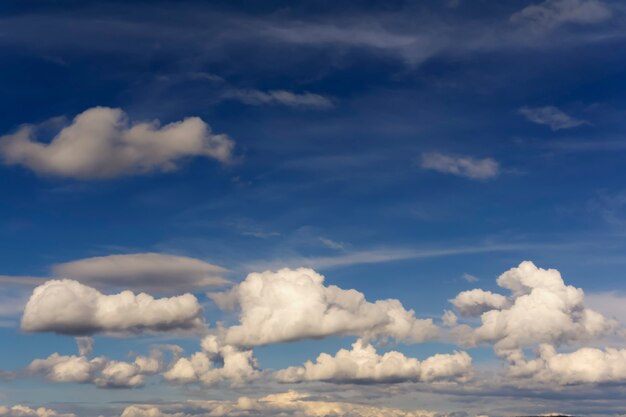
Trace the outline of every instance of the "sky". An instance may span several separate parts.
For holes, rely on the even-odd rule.
[[[617,0],[560,0],[220,1],[8,0],[0,3],[0,386],[0,417],[379,417],[491,417],[556,413],[581,416],[625,416],[626,398],[626,175],[626,4]]]

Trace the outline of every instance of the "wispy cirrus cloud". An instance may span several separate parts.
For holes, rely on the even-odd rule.
[[[307,92],[303,93],[297,93],[285,90],[276,90],[264,91],[253,89],[229,89],[224,94],[224,98],[229,99],[237,100],[245,104],[258,106],[265,105],[280,105],[292,108],[322,110],[334,107],[333,101],[327,97],[317,94]]]
[[[552,106],[537,107],[533,108],[525,106],[519,109],[519,113],[525,117],[529,121],[534,123],[549,126],[554,131],[574,128],[583,125],[588,125],[590,122],[572,117],[568,115],[556,107]]]
[[[595,24],[608,20],[612,15],[612,11],[606,3],[600,0],[546,0],[537,4],[532,4],[513,14],[510,19],[513,23],[525,23],[530,24],[536,27],[547,28],[552,28],[566,23],[581,24]]]
[[[427,170],[431,170],[443,173],[450,174],[476,180],[484,180],[497,177],[500,173],[500,164],[495,160],[491,158],[478,159],[470,156],[455,155],[451,155],[435,152],[423,153],[420,160],[420,168]]]

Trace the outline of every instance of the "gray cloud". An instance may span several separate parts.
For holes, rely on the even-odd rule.
[[[530,5],[510,16],[513,23],[525,23],[544,28],[552,28],[566,23],[583,24],[596,24],[608,20],[612,15],[612,11],[606,3],[600,0],[546,0],[540,3]]]
[[[448,155],[436,152],[422,154],[420,164],[422,169],[437,171],[438,172],[460,176],[476,180],[482,180],[494,178],[498,176],[500,172],[500,164],[492,158],[478,159],[468,156],[452,155]]]
[[[537,124],[547,125],[554,131],[574,128],[582,125],[589,124],[587,121],[576,119],[566,114],[554,106],[547,106],[543,107],[532,108],[528,107],[523,107],[519,109],[519,113],[525,117],[530,121]]]
[[[279,90],[263,91],[251,89],[231,89],[224,93],[224,98],[234,99],[250,105],[280,105],[288,107],[306,109],[315,109],[320,110],[332,108],[334,106],[332,100],[321,95],[307,92],[300,94],[284,90]]]

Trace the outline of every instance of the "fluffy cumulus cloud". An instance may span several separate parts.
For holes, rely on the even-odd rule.
[[[452,354],[437,354],[421,362],[414,358],[409,358],[397,351],[391,351],[379,356],[373,346],[358,339],[352,346],[352,350],[342,349],[333,356],[323,353],[317,358],[316,362],[307,361],[302,367],[290,367],[276,373],[277,380],[284,382],[320,381],[339,383],[376,383],[381,382],[386,383],[411,381],[418,382],[453,381],[467,379],[472,369],[472,359],[466,352],[456,352]]]
[[[421,169],[431,170],[443,173],[455,175],[477,180],[484,180],[497,177],[500,172],[500,167],[498,162],[491,158],[478,159],[468,156],[452,155],[448,155],[436,152],[422,154],[420,162]]]
[[[437,335],[437,328],[430,319],[417,319],[413,310],[406,310],[398,300],[390,299],[368,302],[362,293],[355,290],[345,290],[333,285],[324,286],[324,277],[311,269],[301,268],[297,269],[284,269],[274,272],[252,273],[240,284],[227,293],[211,294],[212,298],[223,308],[238,306],[240,323],[224,330],[222,337],[228,345],[253,346],[284,342],[310,338],[321,338],[334,335],[355,335],[370,339],[381,339],[392,338],[396,340],[417,343],[431,339]]]
[[[443,417],[443,414],[421,410],[407,411],[399,409],[320,399],[312,399],[309,394],[290,391],[285,393],[275,394],[256,399],[247,397],[241,397],[235,401],[192,401],[162,405],[133,405],[128,407],[122,412],[121,417],[222,417],[228,416],[249,417],[375,417]]]
[[[472,289],[474,290],[464,291],[458,294],[451,302],[462,315],[469,316],[477,316],[487,311],[494,309],[501,309],[507,306],[509,302],[505,296],[480,289]]]
[[[53,332],[72,335],[87,335],[100,332],[124,334],[149,331],[196,330],[205,327],[202,315],[202,309],[195,296],[188,294],[174,297],[157,299],[145,293],[136,294],[130,291],[124,291],[118,294],[106,295],[93,288],[72,280],[65,279],[48,281],[42,285],[35,288],[24,310],[21,325],[22,329],[29,332]]]
[[[501,275],[497,280],[499,286],[510,291],[511,295],[506,303],[500,298],[487,297],[502,304],[480,314],[481,325],[474,329],[461,325],[457,329],[466,343],[472,344],[485,342],[493,343],[497,353],[503,354],[521,347],[544,343],[559,344],[578,343],[607,334],[614,330],[617,323],[606,318],[599,313],[586,307],[584,303],[584,293],[581,289],[565,284],[559,272],[553,269],[542,269],[527,261]],[[476,304],[469,303],[460,303],[462,308],[473,308]],[[479,312],[487,307],[484,303],[474,312]],[[485,296],[489,294],[484,292],[470,293]],[[463,300],[470,297],[457,297],[454,301]]]
[[[34,408],[22,405],[17,405],[10,407],[0,405],[0,417],[76,417],[76,415],[71,413],[59,413],[51,409],[46,408],[42,407]]]
[[[213,385],[223,381],[229,381],[232,386],[239,386],[258,377],[260,373],[257,369],[256,359],[254,358],[251,350],[242,350],[230,345],[221,346],[216,336],[210,335],[204,338],[202,342],[202,351],[197,352],[190,357],[181,357],[174,361],[167,371],[163,373],[164,379],[170,382],[179,384],[200,383],[207,385]]]
[[[589,124],[587,121],[581,120],[570,116],[553,106],[547,106],[543,107],[539,107],[535,108],[525,107],[520,108],[519,113],[525,117],[529,121],[534,123],[549,126],[554,131],[574,128],[582,125]]]
[[[546,0],[540,3],[530,5],[511,16],[511,21],[517,23],[523,23],[530,24],[536,27],[545,28],[552,28],[566,23],[583,24],[595,24],[608,20],[612,15],[611,10],[607,4],[600,0]]]
[[[304,93],[300,94],[284,90],[274,90],[265,92],[257,90],[244,90],[236,89],[228,91],[225,95],[226,98],[235,99],[250,105],[281,105],[294,108],[311,109],[315,109],[319,110],[333,108],[333,102],[328,98],[317,94],[309,93]]]
[[[568,353],[558,353],[553,345],[543,344],[537,350],[537,356],[533,359],[527,360],[522,350],[515,350],[507,355],[509,376],[514,378],[529,379],[534,382],[552,385],[596,384],[601,383],[623,383],[626,379],[626,349],[620,349],[608,348],[604,349],[592,348],[584,348]]]
[[[137,356],[133,362],[114,361],[101,356],[91,359],[83,355],[79,356],[74,355],[66,356],[55,353],[44,359],[35,359],[26,369],[27,373],[33,375],[40,375],[53,382],[91,383],[101,388],[134,388],[144,385],[146,375],[152,375],[158,372],[162,367],[162,352],[154,350],[151,356]]]
[[[235,143],[226,135],[212,133],[209,126],[202,120],[196,117],[187,118],[181,121],[161,126],[158,121],[130,124],[126,115],[121,109],[102,107],[93,107],[76,116],[70,124],[62,129],[49,143],[40,141],[37,137],[37,127],[33,125],[24,125],[17,132],[0,137],[0,156],[6,164],[24,166],[40,174],[81,179],[105,179],[127,175],[157,171],[174,171],[181,159],[191,157],[208,157],[223,162],[231,160]]]
[[[194,258],[156,253],[138,253],[134,254],[115,255],[87,258],[71,262],[55,265],[53,269],[55,275],[74,279],[94,287],[102,289],[113,288],[120,288],[164,294],[178,294],[185,291],[194,291],[202,288],[226,285],[230,282],[221,276],[226,272],[223,268]]]

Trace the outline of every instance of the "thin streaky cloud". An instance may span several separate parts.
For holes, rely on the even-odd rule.
[[[547,125],[554,131],[565,129],[570,129],[584,125],[590,124],[589,122],[570,116],[554,106],[535,107],[535,108],[524,106],[519,109],[519,113],[525,117],[530,122],[542,125]]]

